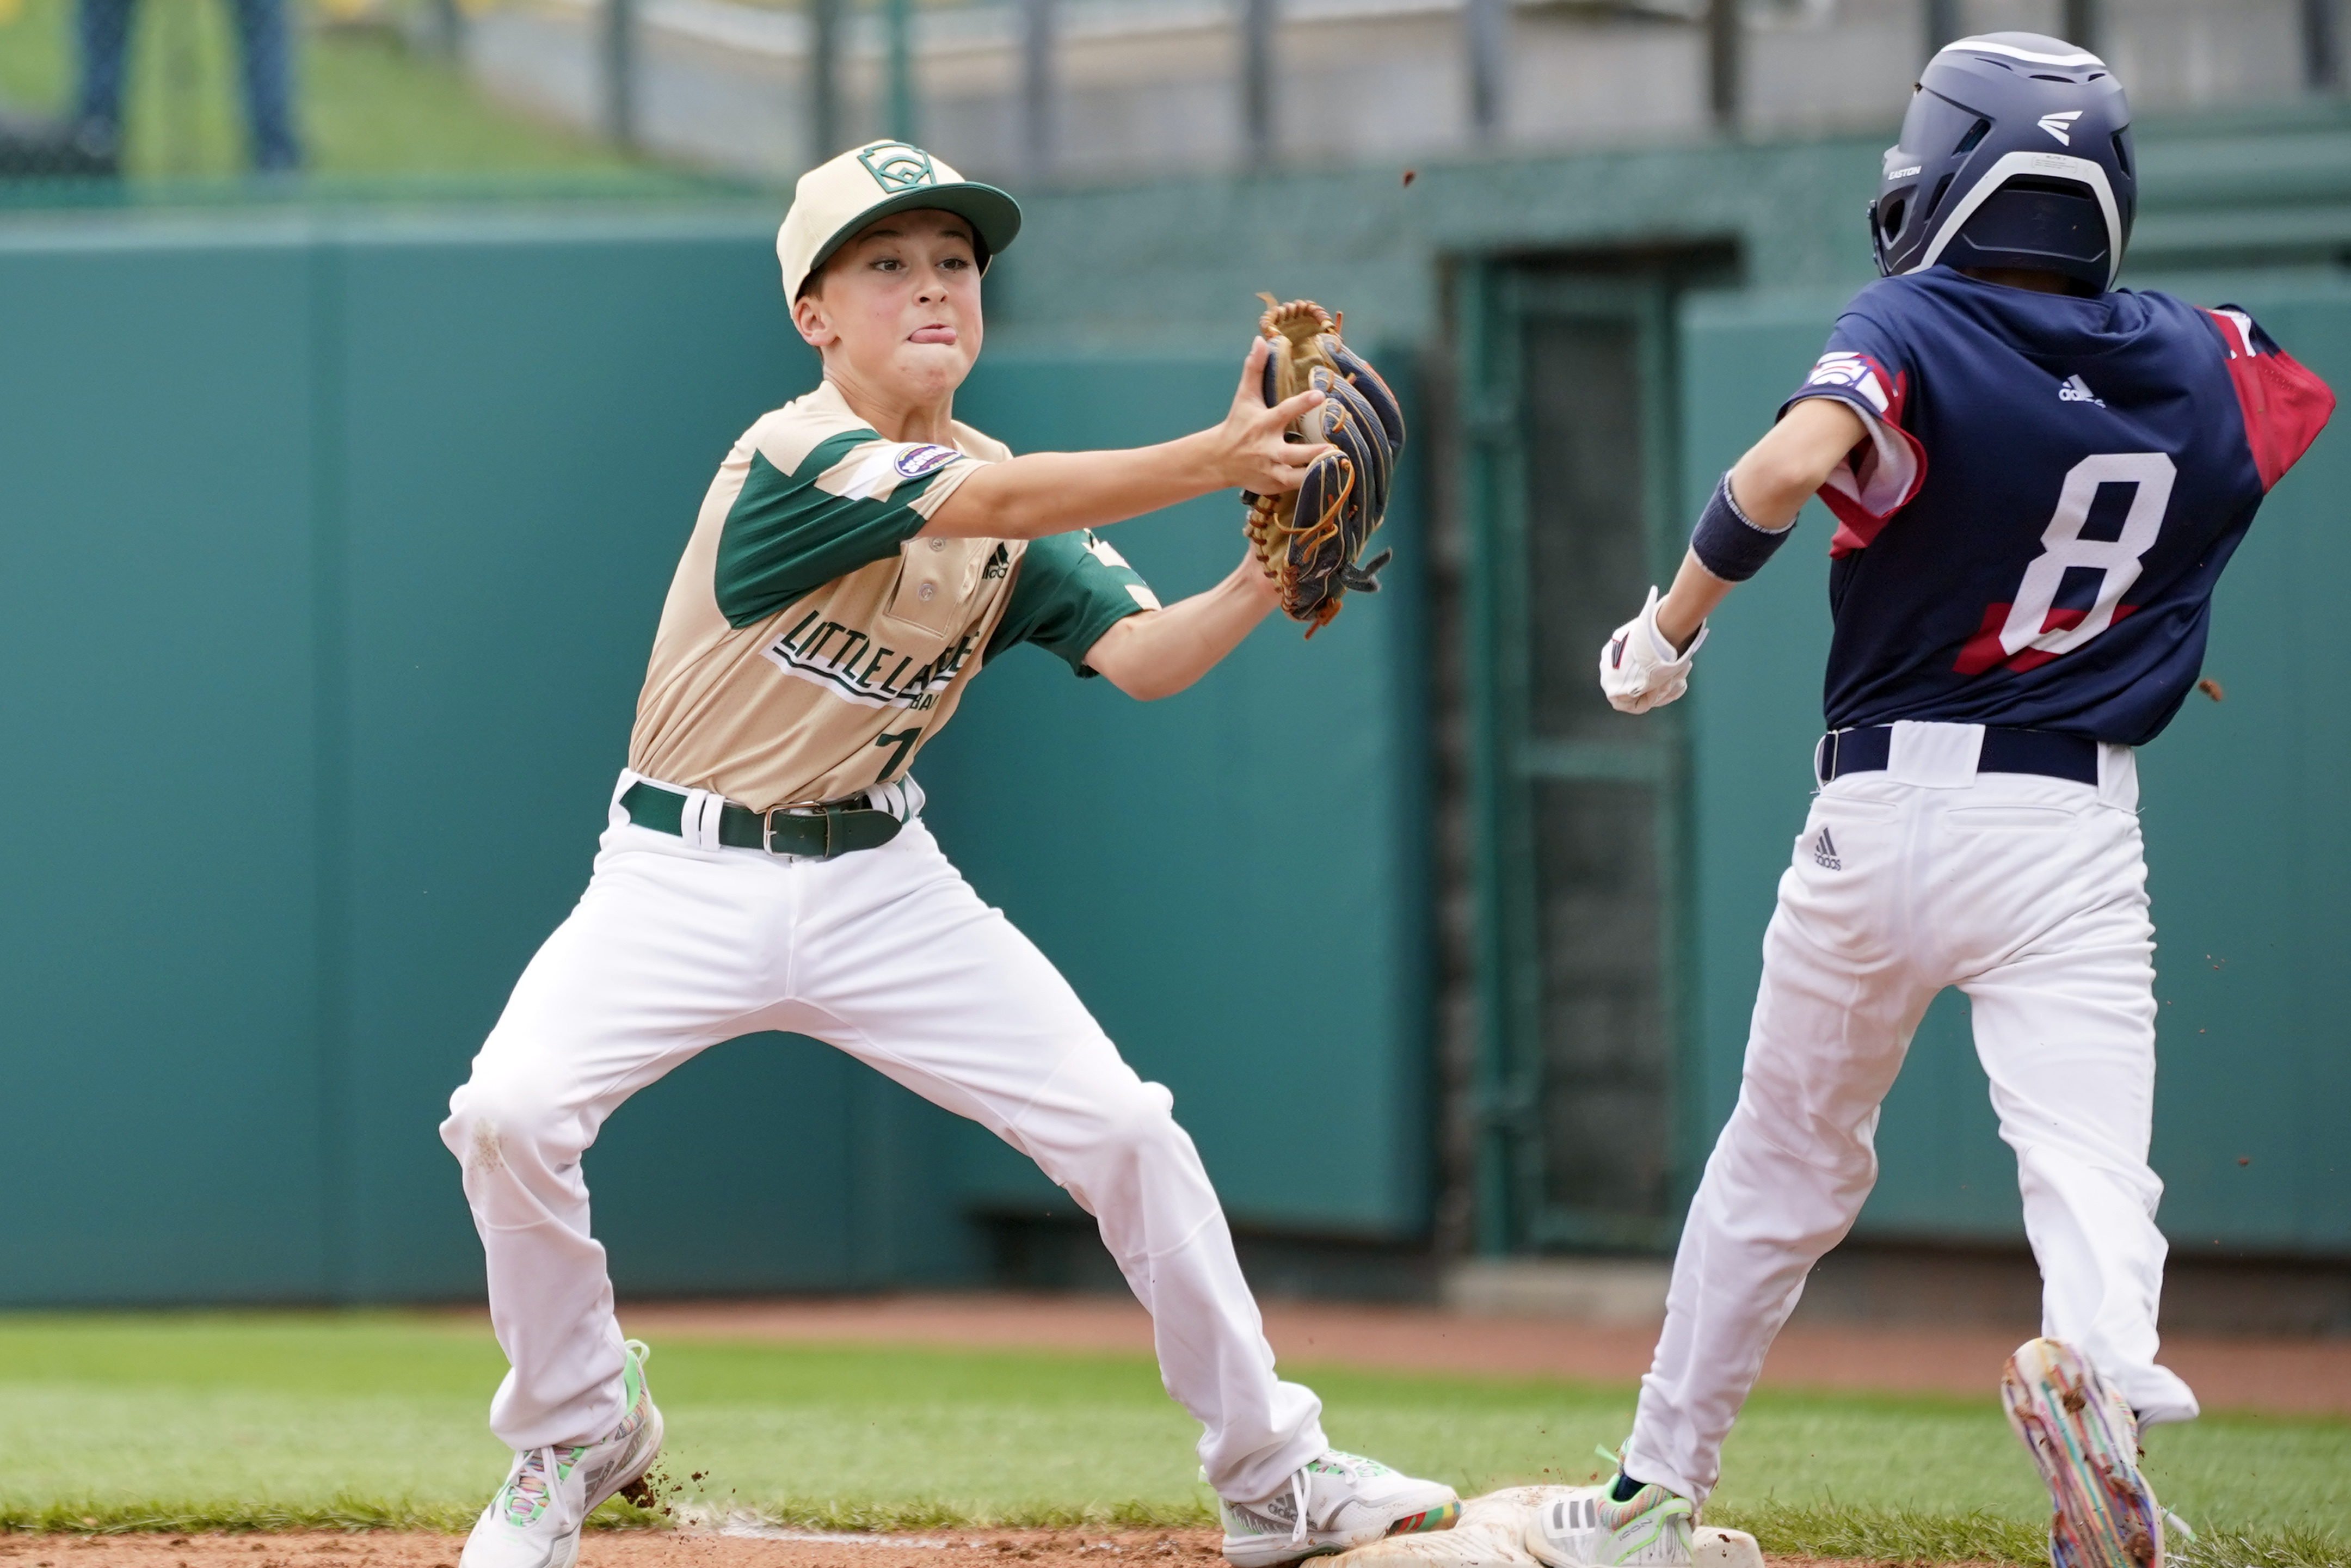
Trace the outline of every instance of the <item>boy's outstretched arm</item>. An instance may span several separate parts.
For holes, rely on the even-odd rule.
[[[1837,400],[1814,396],[1799,402],[1741,457],[1726,477],[1731,510],[1721,514],[1719,488],[1699,525],[1700,539],[1709,527],[1729,528],[1734,549],[1742,529],[1752,558],[1766,557],[1777,543],[1761,536],[1784,536],[1807,499],[1869,434],[1860,413]],[[1708,619],[1737,581],[1708,569],[1694,538],[1669,589],[1661,598],[1654,591],[1640,614],[1615,632],[1601,651],[1600,682],[1613,706],[1638,714],[1675,700],[1687,689],[1688,665]]]
[[[1145,702],[1170,695],[1190,685],[1236,647],[1278,601],[1277,587],[1247,552],[1238,566],[1216,587],[1158,610],[1134,613],[1115,622],[1086,653],[1085,663],[1127,695]]]
[[[1729,472],[1733,497],[1746,519],[1759,528],[1778,532],[1792,527],[1802,507],[1856,445],[1868,438],[1861,416],[1841,401],[1813,396],[1799,402],[1740,458]],[[1687,551],[1670,591],[1659,601],[1656,624],[1678,651],[1687,648],[1707,618],[1736,585],[1708,571],[1694,551]]]
[[[1259,391],[1269,343],[1254,339],[1232,403],[1220,424],[1175,440],[1141,448],[1071,453],[1035,453],[979,467],[946,499],[919,532],[924,537],[1033,538],[1127,520],[1219,489],[1245,489],[1266,495],[1298,490],[1307,465],[1332,448],[1322,443],[1290,442],[1285,434],[1292,423],[1324,399],[1321,392],[1303,392],[1269,409]]]

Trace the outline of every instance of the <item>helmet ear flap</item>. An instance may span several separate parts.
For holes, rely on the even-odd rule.
[[[1880,202],[1874,198],[1868,204],[1867,214],[1871,241],[1873,261],[1880,277],[1890,276],[1885,237],[1879,220]]]

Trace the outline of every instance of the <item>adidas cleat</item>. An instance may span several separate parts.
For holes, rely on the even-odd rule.
[[[1443,1484],[1408,1478],[1375,1461],[1332,1449],[1293,1473],[1288,1490],[1267,1501],[1242,1505],[1219,1497],[1217,1512],[1224,1528],[1223,1556],[1237,1568],[1272,1568],[1309,1557],[1342,1552],[1390,1536],[1448,1529],[1459,1516],[1460,1503],[1455,1491]]]
[[[1693,1510],[1691,1502],[1657,1483],[1644,1484],[1624,1502],[1614,1500],[1613,1484],[1573,1489],[1535,1509],[1528,1517],[1524,1531],[1525,1549],[1547,1568],[1686,1568],[1692,1563]]]
[[[572,1568],[579,1554],[581,1527],[593,1509],[643,1477],[656,1458],[663,1438],[663,1418],[652,1401],[643,1369],[651,1352],[641,1341],[627,1341],[623,1375],[627,1413],[610,1433],[592,1444],[546,1448],[518,1453],[507,1479],[473,1528],[463,1552],[460,1568]]]
[[[2044,1338],[2028,1342],[2011,1357],[2003,1372],[2001,1396],[2010,1423],[2023,1441],[2050,1491],[2054,1508],[2051,1530],[2052,1568],[2163,1568],[2167,1526],[2175,1536],[2193,1539],[2183,1523],[2162,1510],[2139,1469],[2138,1424],[2133,1413],[2072,1347]]]

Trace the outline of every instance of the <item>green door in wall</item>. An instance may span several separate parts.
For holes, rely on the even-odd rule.
[[[1467,407],[1469,568],[1467,596],[1481,1052],[1479,1244],[1486,1252],[1658,1249],[1671,1240],[1682,1195],[1678,1083],[1688,1009],[1681,1002],[1686,766],[1681,716],[1672,709],[1638,718],[1614,713],[1597,690],[1593,666],[1600,645],[1677,563],[1673,287],[1662,273],[1597,276],[1497,264],[1464,271],[1457,301],[1468,335],[1464,383],[1480,401]]]

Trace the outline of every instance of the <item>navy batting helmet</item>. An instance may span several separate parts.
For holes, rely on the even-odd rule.
[[[1934,267],[2033,268],[2056,272],[2100,292],[2113,286],[2128,236],[2135,207],[2135,168],[2126,94],[2103,60],[2063,40],[2029,33],[2004,32],[1963,38],[1938,50],[1920,76],[1896,145],[1886,152],[1879,193],[1869,208],[1872,242],[1879,273],[1890,276]]]

